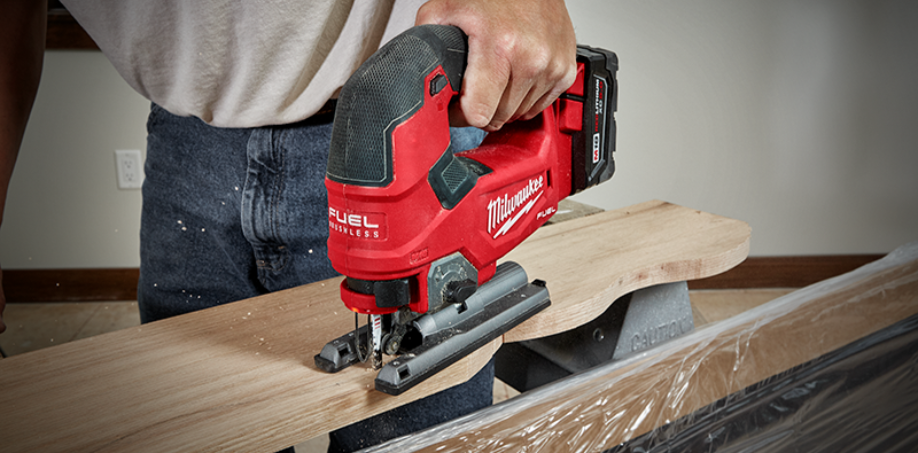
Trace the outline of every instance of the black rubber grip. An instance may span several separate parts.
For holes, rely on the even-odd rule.
[[[387,186],[393,179],[392,133],[397,126],[409,118],[423,106],[426,91],[446,86],[441,82],[425,85],[425,78],[439,66],[443,67],[450,85],[457,93],[460,89],[466,64],[467,37],[459,28],[450,26],[426,25],[412,28],[394,38],[371,57],[354,73],[344,86],[338,99],[327,168],[328,178],[339,183],[375,187]]]

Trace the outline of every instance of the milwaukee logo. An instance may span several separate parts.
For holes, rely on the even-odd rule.
[[[540,175],[537,179],[532,179],[513,196],[506,194],[490,201],[488,205],[488,234],[494,233],[494,239],[508,232],[513,225],[525,214],[530,211],[533,206],[543,193],[544,177]]]
[[[329,206],[328,210],[329,216],[329,230],[347,235],[354,238],[381,240],[386,238],[385,214],[379,213],[351,213]]]

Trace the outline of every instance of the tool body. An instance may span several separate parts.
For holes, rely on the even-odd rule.
[[[496,263],[556,213],[559,200],[610,178],[614,171],[614,159],[617,57],[610,51],[579,46],[577,81],[564,95],[534,119],[509,123],[473,150],[454,154],[449,139],[448,106],[460,93],[466,61],[466,36],[456,26],[416,26],[390,41],[357,70],[343,88],[338,101],[326,178],[329,207],[329,257],[335,269],[347,277],[341,284],[341,300],[355,313],[369,315],[368,324],[329,343],[315,359],[317,366],[332,373],[370,357],[375,368],[381,367],[383,353],[400,355],[382,368],[376,380],[376,389],[397,395],[547,307],[551,303],[544,282],[530,282],[522,268],[514,263]]]

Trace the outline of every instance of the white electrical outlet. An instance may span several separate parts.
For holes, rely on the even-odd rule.
[[[141,188],[143,180],[143,167],[141,154],[140,150],[115,150],[117,180],[119,189],[137,189]]]

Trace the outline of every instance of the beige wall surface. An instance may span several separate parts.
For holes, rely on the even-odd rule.
[[[0,236],[0,264],[5,269],[127,267],[139,267],[140,190],[118,190],[114,150],[133,149],[145,151],[146,141],[145,123],[150,104],[127,85],[101,53],[96,51],[46,51],[42,79],[11,183]]]
[[[616,51],[621,61],[616,174],[610,182],[577,196],[579,201],[611,209],[655,198],[747,221],[752,225],[752,255],[783,255],[888,252],[900,244],[918,239],[918,62],[918,2],[859,0],[774,1],[676,0],[644,1],[568,0],[579,42]],[[7,268],[137,267],[140,191],[117,189],[114,153],[115,149],[144,149],[147,101],[130,90],[100,53],[82,51],[47,51],[44,76],[11,187],[0,240],[0,264]]]
[[[621,62],[618,122],[617,173],[612,181],[576,198],[607,209],[655,197],[751,223],[753,255],[783,255],[888,252],[900,244],[918,239],[918,82],[918,1],[837,0],[793,1],[760,0],[739,2],[719,0],[624,2],[626,1],[568,1],[579,41],[617,51]]]

